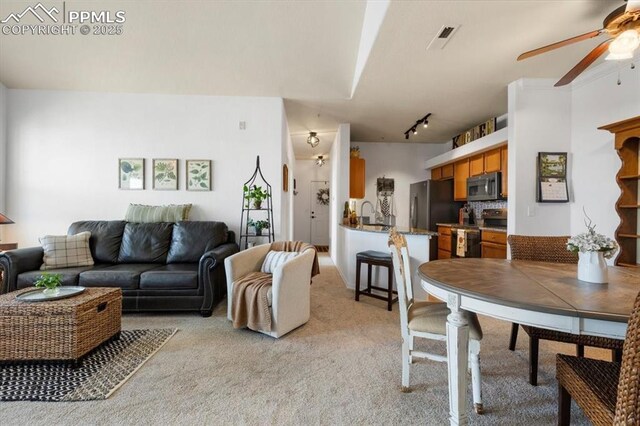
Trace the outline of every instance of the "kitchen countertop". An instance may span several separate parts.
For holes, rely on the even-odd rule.
[[[448,227],[454,227],[460,229],[465,229],[486,231],[499,232],[506,233],[507,232],[506,228],[502,227],[483,226],[471,225],[461,225],[458,223],[436,223],[437,226]]]
[[[384,233],[388,233],[392,227],[388,226],[380,225],[372,225],[368,224],[364,225],[347,225],[342,224],[339,225],[347,229],[364,232]],[[412,235],[422,235],[430,237],[439,235],[437,234],[439,233],[417,228],[413,228],[395,227],[397,232],[401,234]]]

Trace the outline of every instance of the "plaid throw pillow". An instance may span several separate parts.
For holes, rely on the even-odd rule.
[[[273,274],[276,268],[291,259],[295,257],[300,253],[296,252],[274,251],[269,251],[266,256],[261,269],[261,272],[266,273]]]
[[[66,236],[54,236],[48,235],[39,239],[44,251],[43,264],[40,269],[45,270],[70,267],[83,266],[90,266],[94,265],[90,250],[89,243],[91,232],[86,231],[74,235]]]
[[[192,205],[190,204],[179,205],[155,206],[135,204],[130,204],[125,215],[126,222],[145,223],[170,222],[188,221],[189,215]]]

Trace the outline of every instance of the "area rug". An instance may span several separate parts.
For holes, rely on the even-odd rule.
[[[89,354],[77,365],[54,363],[12,364],[0,366],[0,401],[45,401],[49,402],[72,401],[84,401],[106,399],[122,385],[176,333],[177,329],[146,329],[142,330],[123,330],[119,339],[110,341]]]

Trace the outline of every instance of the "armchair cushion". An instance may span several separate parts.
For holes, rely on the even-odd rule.
[[[276,268],[299,254],[298,252],[276,251],[270,250],[267,254],[261,268],[261,272],[266,273],[272,274]]]

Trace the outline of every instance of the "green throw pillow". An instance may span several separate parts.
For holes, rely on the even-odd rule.
[[[129,222],[142,223],[169,222],[176,222],[188,220],[192,204],[159,206],[154,206],[135,204],[130,204],[125,215],[125,220]]]

